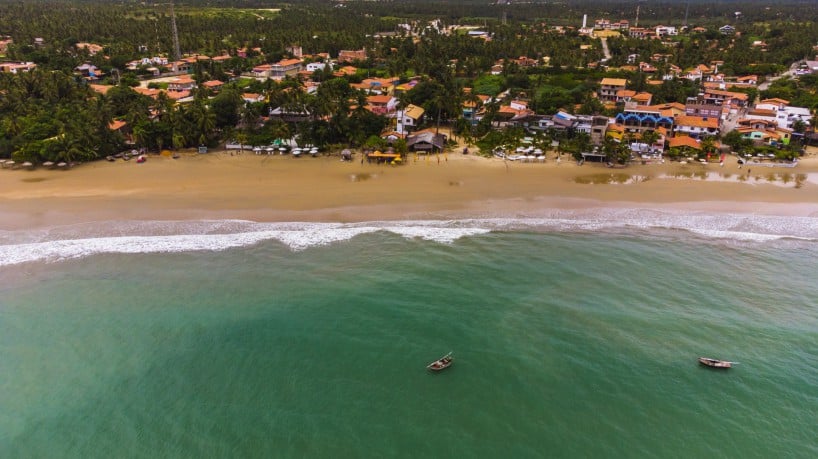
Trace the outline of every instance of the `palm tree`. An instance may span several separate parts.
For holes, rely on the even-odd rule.
[[[606,137],[603,141],[602,147],[602,151],[606,156],[606,160],[609,162],[613,162],[615,159],[621,143],[610,137]]]
[[[649,130],[642,133],[641,138],[643,143],[647,144],[650,149],[659,139],[660,135],[653,130]]]
[[[711,153],[715,151],[715,139],[711,136],[707,136],[701,140],[700,147],[701,145],[701,150],[705,155],[709,155]]]
[[[141,121],[133,125],[132,129],[134,141],[137,147],[143,147],[147,145],[148,140],[148,136],[147,121]]]
[[[215,114],[203,103],[194,103],[191,112],[192,117],[195,124],[199,145],[206,145],[208,142],[215,128]]]

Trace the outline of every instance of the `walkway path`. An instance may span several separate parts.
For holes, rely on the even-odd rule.
[[[600,37],[600,43],[601,41],[604,56],[604,60],[606,61],[610,60],[611,56],[608,46],[606,37]]]

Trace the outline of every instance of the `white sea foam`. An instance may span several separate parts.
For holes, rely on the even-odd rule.
[[[432,220],[347,223],[262,223],[243,220],[103,222],[57,227],[36,231],[14,232],[0,232],[0,266],[40,261],[53,262],[106,253],[164,253],[202,251],[217,251],[249,246],[265,241],[277,241],[295,251],[346,241],[360,235],[387,232],[406,238],[449,244],[463,238],[497,231],[570,232],[633,234],[658,233],[669,230],[684,231],[691,236],[717,241],[768,242],[784,238],[812,243],[818,241],[818,217],[764,216],[741,214],[696,214],[638,209],[588,209],[584,210],[553,210],[537,217],[468,219],[443,221]]]

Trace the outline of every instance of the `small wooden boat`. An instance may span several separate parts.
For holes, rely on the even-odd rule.
[[[700,364],[710,367],[714,368],[725,369],[730,369],[735,362],[733,362],[704,357],[699,357],[698,360]]]
[[[445,369],[449,367],[453,362],[453,357],[451,356],[451,352],[437,360],[427,365],[427,369],[434,371],[440,371]]]

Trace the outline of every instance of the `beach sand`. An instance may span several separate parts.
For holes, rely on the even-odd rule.
[[[294,158],[290,156],[241,154],[222,151],[199,155],[188,153],[177,159],[151,155],[146,163],[97,161],[66,170],[0,170],[0,229],[10,230],[95,221],[120,220],[161,220],[240,219],[258,221],[325,221],[329,222],[508,217],[535,217],[545,210],[597,208],[610,206],[729,213],[759,213],[775,215],[818,215],[818,158],[814,150],[794,168],[754,167],[740,169],[734,157],[729,157],[724,165],[667,163],[610,168],[592,162],[579,166],[566,154],[559,163],[552,152],[545,163],[521,163],[454,153],[424,157],[411,155],[405,165],[397,166],[362,163],[358,152],[352,162],[341,162],[338,156]]]

